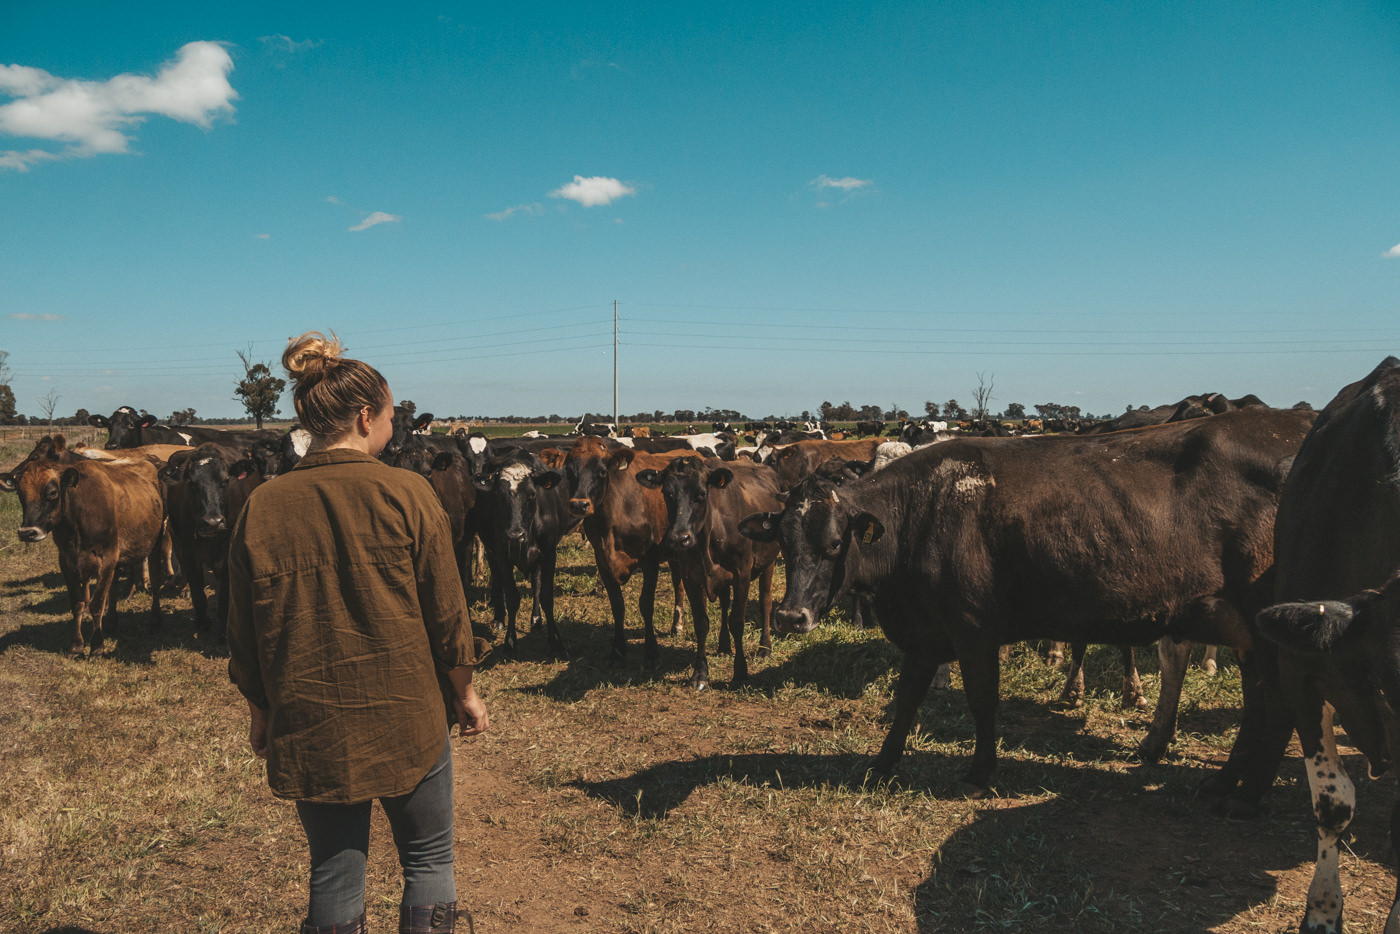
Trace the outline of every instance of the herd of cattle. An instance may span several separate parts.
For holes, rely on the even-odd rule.
[[[660,663],[653,621],[660,565],[668,561],[676,599],[673,632],[688,599],[696,635],[692,685],[708,686],[709,602],[720,602],[719,651],[734,653],[734,684],[747,679],[743,632],[751,581],[759,579],[760,652],[771,650],[770,623],[782,633],[809,632],[842,596],[851,595],[904,653],[891,728],[872,769],[893,772],[924,696],[946,665],[957,660],[977,731],[967,781],[970,793],[985,793],[994,777],[1000,650],[1014,641],[1041,639],[1126,646],[1157,643],[1163,669],[1158,707],[1140,752],[1149,761],[1163,754],[1173,735],[1182,680],[1193,642],[1233,649],[1244,685],[1241,725],[1228,761],[1206,783],[1237,814],[1252,814],[1275,779],[1294,729],[1300,736],[1319,829],[1317,860],[1303,931],[1341,931],[1340,841],[1356,798],[1332,733],[1336,715],[1376,776],[1390,768],[1400,744],[1400,360],[1389,358],[1318,413],[1209,394],[1077,431],[1006,437],[999,426],[902,425],[898,442],[884,439],[882,423],[858,425],[858,440],[831,440],[816,426],[755,429],[753,439],[716,424],[714,432],[673,437],[617,437],[611,426],[580,426],[571,436],[494,438],[468,433],[423,433],[432,416],[396,412],[394,434],[380,458],[428,478],[450,520],[463,582],[473,581],[474,542],[484,545],[492,613],[513,653],[520,596],[514,571],[530,577],[532,628],[544,628],[550,655],[568,658],[552,612],[557,548],[565,535],[580,529],[592,546],[614,620],[614,659],[627,655],[623,585],[640,570],[644,666]],[[106,449],[68,449],[62,437],[44,438],[23,462],[0,477],[0,488],[20,495],[22,542],[53,537],[72,605],[73,652],[85,650],[84,618],[92,619],[92,648],[100,649],[117,565],[146,562],[156,621],[173,548],[202,628],[211,621],[203,581],[210,576],[224,613],[224,556],[231,522],[253,488],[294,467],[310,439],[304,432],[167,429],[125,407],[93,422],[110,430]],[[772,574],[781,556],[787,591],[773,607]],[[1386,931],[1400,931],[1400,909],[1393,904]],[[1400,805],[1391,826],[1400,835]]]

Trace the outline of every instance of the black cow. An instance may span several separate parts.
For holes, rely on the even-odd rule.
[[[1366,756],[1373,777],[1391,769],[1400,753],[1400,725],[1395,714],[1400,701],[1400,581],[1392,576],[1400,563],[1400,360],[1389,356],[1363,379],[1344,388],[1321,413],[1295,459],[1280,501],[1275,532],[1277,605],[1260,614],[1260,630],[1283,645],[1279,659],[1280,699],[1291,703],[1318,824],[1317,862],[1300,931],[1342,931],[1342,893],[1338,863],[1341,838],[1354,814],[1355,789],[1341,763],[1332,729],[1333,709],[1343,719],[1350,742]],[[1278,766],[1293,725],[1285,721],[1268,752],[1271,765]],[[1400,931],[1400,910],[1393,904],[1385,931]],[[1400,809],[1391,814],[1392,843],[1400,842]]]
[[[855,434],[858,439],[867,436],[878,436],[882,434],[884,430],[884,421],[872,420],[856,421],[854,425]]]
[[[208,605],[204,586],[206,571],[213,578],[220,623],[216,628],[217,638],[225,639],[227,615],[227,549],[232,524],[248,495],[264,479],[253,460],[243,456],[242,452],[216,443],[205,443],[189,451],[176,453],[158,473],[165,486],[170,532],[177,557],[188,584],[198,630],[207,629],[209,621]]]
[[[755,511],[771,511],[779,506],[777,479],[770,469],[743,460],[728,464],[715,460],[684,457],[672,461],[664,470],[646,469],[637,473],[637,483],[649,489],[660,490],[666,505],[667,527],[661,544],[671,551],[672,572],[682,575],[691,605],[697,650],[691,685],[700,690],[710,685],[706,646],[709,625],[707,601],[721,599],[721,628],[734,639],[734,686],[743,685],[748,676],[743,634],[750,583],[755,576],[760,577],[761,656],[771,654],[770,625],[773,565],[779,551],[774,544],[753,542],[739,532],[737,523]],[[722,599],[727,590],[731,600]]]
[[[194,447],[207,442],[217,443],[247,451],[259,440],[280,437],[282,433],[272,429],[264,429],[249,431],[232,431],[201,426],[181,426],[177,427],[158,425],[154,415],[141,415],[129,406],[119,407],[109,418],[96,414],[89,417],[90,424],[108,429],[110,437],[104,447],[109,450],[134,448],[154,444],[180,445]]]
[[[998,701],[998,648],[1005,643],[1040,638],[1113,644],[1147,644],[1165,636],[1233,646],[1244,669],[1251,666],[1252,618],[1265,601],[1263,577],[1272,564],[1271,530],[1277,498],[1288,464],[1312,421],[1304,413],[1251,409],[1202,420],[1107,436],[954,440],[917,450],[864,479],[839,486],[814,475],[790,492],[783,512],[750,516],[741,526],[747,535],[780,542],[787,571],[787,590],[774,618],[780,632],[810,631],[841,591],[873,588],[881,628],[905,652],[892,727],[873,768],[891,773],[938,666],[957,658],[976,725],[976,748],[966,779],[976,793],[986,793],[996,767],[995,711]],[[1174,732],[1177,696],[1168,698],[1165,689],[1142,752],[1148,758],[1162,753]],[[1247,746],[1238,745],[1225,770],[1232,775],[1243,769]],[[1260,690],[1245,678],[1246,723]]]
[[[569,495],[561,485],[562,454],[556,455],[557,465],[548,467],[535,453],[516,449],[503,457],[488,460],[482,473],[474,482],[479,495],[477,507],[491,575],[491,601],[496,623],[506,620],[505,649],[513,653],[517,646],[516,618],[521,600],[512,569],[518,568],[530,577],[533,594],[532,631],[545,627],[550,657],[568,659],[567,650],[556,626],[553,612],[555,571],[559,541],[583,520],[569,512]]]

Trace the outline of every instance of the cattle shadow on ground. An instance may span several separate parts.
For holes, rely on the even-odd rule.
[[[62,926],[45,929],[41,934],[99,934],[101,933],[85,927],[64,925]]]
[[[215,637],[212,628],[201,632],[194,627],[193,610],[163,610],[161,627],[151,629],[148,608],[120,612],[115,630],[108,624],[104,629],[103,655],[124,663],[142,666],[155,665],[157,653],[181,648],[209,658],[228,658],[227,643]],[[57,597],[62,605],[52,612],[44,612],[48,618],[22,624],[0,637],[0,655],[16,645],[55,655],[68,655],[73,631],[65,597]],[[91,649],[91,621],[85,621],[84,628]],[[41,612],[36,606],[27,610],[33,613]]]

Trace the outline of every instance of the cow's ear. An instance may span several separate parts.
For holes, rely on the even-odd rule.
[[[635,477],[637,483],[647,488],[655,490],[660,489],[662,485],[660,472],[654,469],[646,469],[637,473]]]
[[[725,468],[717,468],[710,473],[707,479],[707,484],[716,489],[722,489],[727,486],[733,481],[734,477],[732,470]]]
[[[433,416],[430,412],[417,415],[412,423],[412,430],[416,432],[420,431],[427,427],[433,420]]]
[[[871,470],[872,463],[865,461],[850,460],[845,462],[845,468],[858,476],[863,476]]]
[[[175,483],[181,480],[181,467],[180,463],[167,463],[162,466],[158,467],[158,476],[161,481],[167,483]]]
[[[60,486],[67,488],[73,487],[77,485],[80,479],[80,472],[74,467],[69,467],[63,473],[60,480]]]
[[[542,463],[551,468],[556,469],[561,469],[564,465],[567,456],[565,451],[555,448],[549,448],[539,452],[538,456]]]
[[[781,513],[775,512],[764,512],[751,515],[742,520],[738,525],[739,531],[746,537],[757,542],[770,543],[776,540]]]
[[[1262,634],[1284,646],[1299,652],[1314,654],[1330,652],[1360,637],[1364,628],[1350,603],[1335,601],[1317,602],[1280,604],[1265,609],[1257,615],[1256,620]]]
[[[866,512],[853,517],[850,521],[848,527],[856,541],[862,545],[870,545],[880,540],[886,530],[880,520],[870,513]]]
[[[608,456],[608,464],[611,469],[618,470],[624,470],[628,469],[634,460],[636,455],[634,449],[625,447],[621,447]]]
[[[562,481],[562,477],[556,470],[547,470],[533,476],[533,481],[539,489],[550,490],[557,486]]]
[[[490,492],[494,486],[494,477],[484,474],[479,474],[472,477],[472,484],[474,488],[480,492],[485,493]]]
[[[107,417],[99,415],[90,415],[88,421],[92,426],[103,428],[110,428],[110,423]]]
[[[153,415],[147,415],[138,422],[138,427],[142,428],[146,428],[154,426],[158,420],[157,416]]]
[[[776,460],[782,460],[794,456],[798,454],[798,449],[793,446],[787,446],[779,450],[776,456]]]
[[[0,491],[9,492],[15,492],[16,488],[15,483],[15,476],[13,472],[0,474]]]
[[[434,457],[431,468],[435,471],[444,471],[452,467],[453,459],[451,452],[445,451],[439,453]]]
[[[235,480],[244,480],[258,471],[255,462],[251,459],[244,458],[233,463],[229,468],[230,477]]]

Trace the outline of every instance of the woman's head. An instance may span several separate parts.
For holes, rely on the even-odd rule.
[[[294,405],[302,427],[319,439],[328,440],[351,433],[365,408],[376,421],[392,403],[392,396],[385,378],[369,364],[342,356],[344,348],[333,333],[328,340],[320,331],[311,331],[291,340],[282,357],[282,363],[295,385]]]

